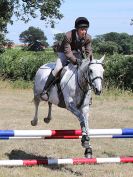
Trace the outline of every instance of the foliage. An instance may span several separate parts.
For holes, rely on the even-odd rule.
[[[133,19],[131,19],[130,25],[133,25]]]
[[[105,42],[103,42],[99,43],[98,47],[97,48],[97,52],[100,54],[106,53],[112,55],[117,52],[118,52],[118,46],[115,42],[109,41]]]
[[[34,42],[28,45],[28,47],[26,47],[26,50],[31,51],[35,51],[36,52],[40,51],[44,51],[44,47],[45,47],[41,42],[37,40],[37,41]]]
[[[8,23],[13,24],[12,16],[14,15],[19,19],[25,21],[23,22],[28,22],[32,16],[32,18],[36,18],[38,13],[40,15],[40,19],[45,21],[46,26],[48,23],[52,26],[50,27],[54,27],[55,21],[55,19],[59,19],[59,20],[64,16],[60,13],[59,9],[61,5],[62,1],[63,0],[53,0],[55,1],[49,0],[1,0],[0,3],[0,36],[7,32],[7,25]],[[0,45],[0,53],[4,51],[3,45],[1,40],[0,41],[0,42],[2,45]],[[45,45],[48,45],[48,43],[45,43]],[[4,37],[5,39],[5,36]]]
[[[133,56],[127,56],[115,54],[116,55],[109,56],[111,57],[106,57],[105,70],[105,82],[107,87],[115,87],[126,90],[130,90],[133,91]]]
[[[44,34],[44,33],[41,29],[37,28],[31,26],[31,27],[28,28],[28,30],[23,31],[20,35],[19,37],[21,42],[26,44],[27,42],[28,44],[28,48],[26,49],[33,51],[42,51],[43,49],[43,47],[47,47],[48,45],[47,41],[46,43],[47,38]]]
[[[17,18],[26,22],[28,22],[32,16],[32,18],[36,18],[38,15],[38,14],[40,15],[40,19],[45,21],[46,25],[48,23],[50,23],[52,27],[53,27],[55,23],[54,21],[55,19],[59,19],[59,20],[64,16],[60,13],[59,9],[61,5],[62,1],[62,0],[25,0],[1,0],[0,7],[1,14],[2,18],[2,23],[4,28],[6,26],[7,22],[9,22],[13,14],[15,14]],[[38,13],[39,12],[41,13]]]
[[[54,54],[54,52],[47,53],[43,52],[35,53],[37,52],[24,51],[12,49],[13,50],[8,50],[4,53],[0,55],[0,75],[4,78],[8,78],[12,80],[18,80],[16,79],[26,80],[28,81],[33,79],[38,68],[45,63],[52,61],[54,61],[56,57]]]
[[[55,42],[58,41],[59,41],[59,42],[63,40],[65,33],[56,33],[58,34],[54,34],[54,38]]]
[[[32,16],[32,18],[36,18],[38,13],[40,15],[40,19],[45,21],[46,26],[48,23],[52,26],[50,27],[54,27],[55,21],[55,19],[59,19],[59,20],[64,16],[60,13],[59,9],[63,0],[23,0],[1,0],[0,3],[0,39],[2,34],[3,36],[6,31],[7,33],[7,24],[9,23],[13,24],[13,20],[11,19],[14,14],[19,19],[25,21],[23,22],[28,22]],[[4,50],[2,40],[0,40],[0,52],[1,54]],[[48,44],[45,40],[45,46],[49,45]],[[5,36],[4,37],[5,39]]]
[[[0,53],[2,53],[6,50],[4,49],[5,39],[5,33],[7,32],[7,28],[6,28],[8,23],[12,23],[11,18],[13,14],[13,5],[12,1],[6,0],[1,0],[0,3]]]
[[[101,35],[96,36],[96,37],[93,41],[93,46],[94,52],[97,52],[101,54],[104,52],[105,53],[111,54],[111,55],[117,52],[117,53],[122,54],[126,54],[128,55],[133,54],[133,35],[129,35],[126,33],[120,33],[113,32],[109,33]]]
[[[54,35],[54,38],[55,42],[54,42],[52,47],[53,47],[54,52],[57,52],[59,47],[60,47],[61,44],[65,35],[65,33],[58,33]]]
[[[6,32],[7,30],[6,31],[7,23],[11,22],[9,23],[12,23],[11,18],[13,14],[13,4],[11,0],[10,1],[8,0],[1,0],[0,3],[0,32]]]
[[[0,74],[3,78],[7,78],[12,80],[15,81],[17,80],[32,81],[38,68],[45,63],[51,62],[56,60],[57,56],[56,56],[51,48],[49,48],[44,51],[46,52],[39,52],[39,53],[27,51],[17,50],[16,49],[6,50],[6,52],[0,55]],[[133,92],[133,56],[127,56],[116,54],[110,56],[106,56],[105,61],[105,67],[104,65],[105,71],[104,80],[106,89],[107,88],[118,88],[124,90],[129,90]],[[98,56],[98,54],[96,58],[100,58]],[[19,82],[16,82],[16,86],[17,84]]]
[[[29,29],[24,31],[20,34],[19,38],[22,43],[28,43],[29,44],[34,42],[38,40],[44,42],[48,39],[47,38],[44,34],[44,33],[40,28],[36,28],[32,26],[28,28]]]
[[[3,42],[5,47],[8,48],[8,49],[13,47],[14,43],[14,42],[8,39],[7,39]]]

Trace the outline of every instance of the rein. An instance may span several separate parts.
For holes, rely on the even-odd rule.
[[[78,67],[78,71],[79,69],[82,74],[84,79],[85,79],[86,83],[90,85],[91,88],[89,89],[91,90],[93,86],[92,83],[97,79],[101,79],[102,80],[104,79],[100,76],[97,76],[92,79],[90,77],[89,70],[87,73],[89,77],[89,81],[87,77],[86,79],[84,72],[79,68]],[[78,75],[80,74],[77,74],[77,80],[79,88],[85,93],[87,92],[85,91],[84,90],[81,86],[79,82],[79,76]],[[93,64],[101,64],[102,66],[102,63],[89,63],[88,67],[89,66]]]
[[[77,82],[79,87],[81,91],[85,94],[87,93],[87,90],[85,91],[81,86],[79,82],[79,75],[77,71]],[[85,76],[83,71],[82,73],[82,70],[79,68],[76,69],[80,70],[80,73],[81,71],[86,82],[87,83],[90,85],[90,81],[89,83],[88,80]],[[91,88],[89,89],[88,90],[89,90],[93,89]]]
[[[92,83],[97,79],[101,79],[102,82],[103,78],[101,76],[97,76],[92,79],[91,79],[89,74],[88,73],[89,77],[89,83],[92,88]],[[102,65],[102,63],[101,63],[95,62],[97,63],[90,63],[89,66],[93,64],[98,64]]]

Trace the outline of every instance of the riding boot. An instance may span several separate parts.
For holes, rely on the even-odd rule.
[[[51,73],[49,75],[45,85],[43,91],[41,95],[41,98],[46,101],[47,101],[49,97],[48,92],[49,92],[51,87],[54,83],[56,79],[56,77],[52,74],[52,70]]]

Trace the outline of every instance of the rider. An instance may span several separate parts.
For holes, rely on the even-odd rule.
[[[83,17],[78,17],[75,21],[75,29],[72,30],[66,33],[62,42],[60,46],[57,51],[58,55],[59,58],[57,59],[55,68],[51,72],[48,78],[44,87],[43,93],[41,94],[41,98],[45,100],[46,102],[48,99],[48,93],[58,74],[60,70],[70,62],[76,65],[80,66],[82,63],[82,59],[85,58],[90,59],[92,56],[92,51],[91,44],[92,40],[90,35],[86,33],[89,27],[89,22],[87,18]],[[84,55],[85,52],[85,57]]]

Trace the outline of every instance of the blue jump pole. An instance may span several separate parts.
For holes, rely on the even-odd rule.
[[[0,130],[0,137],[31,137],[38,137],[42,136],[46,137],[57,136],[81,136],[82,134],[81,130]],[[126,128],[122,129],[89,129],[89,135],[92,136],[97,136],[110,135],[114,136],[115,135],[133,135],[133,128]]]

